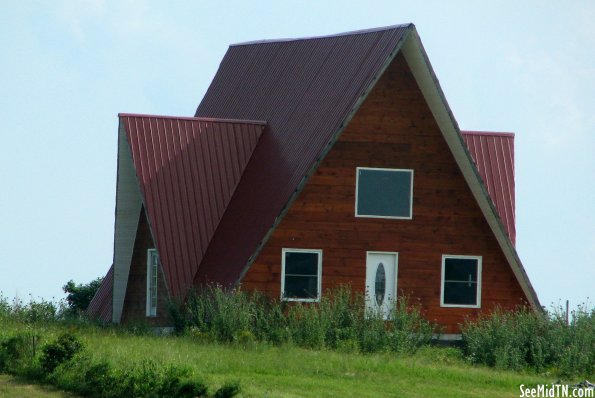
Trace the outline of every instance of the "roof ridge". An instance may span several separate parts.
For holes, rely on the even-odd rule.
[[[269,39],[256,40],[236,43],[231,44],[229,47],[234,47],[250,45],[279,43],[297,41],[313,40],[353,35],[372,33],[380,31],[410,27],[414,27],[414,23],[405,23],[403,24],[398,24],[380,27],[350,31],[327,35],[312,36],[293,38]]]
[[[118,113],[118,117],[134,117],[147,118],[170,119],[183,120],[196,121],[200,121],[228,123],[241,123],[246,124],[267,125],[266,121],[257,120],[237,119],[219,118],[197,117],[178,116],[160,115],[145,114],[127,113]]]

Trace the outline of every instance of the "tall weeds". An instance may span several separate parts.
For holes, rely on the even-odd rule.
[[[518,370],[529,368],[539,372],[551,372],[562,376],[591,375],[595,374],[595,309],[590,311],[580,306],[572,315],[570,324],[566,325],[564,314],[560,311],[537,313],[529,309],[522,308],[514,312],[509,312],[498,309],[491,314],[465,324],[462,330],[464,353],[471,362],[506,369]]]
[[[352,292],[347,285],[326,292],[319,303],[290,303],[270,299],[259,293],[249,293],[237,290],[226,290],[217,286],[209,286],[191,293],[184,304],[172,305],[172,315],[178,331],[188,333],[198,338],[221,342],[236,342],[244,344],[256,341],[278,344],[289,343],[299,346],[318,349],[323,348],[369,352],[387,351],[398,352],[413,352],[423,345],[429,343],[434,329],[420,314],[419,306],[412,305],[408,299],[400,298],[395,304],[388,320],[384,320],[381,314],[366,312],[364,295]]]

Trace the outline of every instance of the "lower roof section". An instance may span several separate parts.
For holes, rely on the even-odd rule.
[[[232,197],[267,123],[255,121],[203,118],[173,117],[149,115],[120,114],[120,123],[125,131],[127,144],[132,155],[132,161],[152,234],[158,250],[170,294],[175,297],[181,292],[185,293],[190,286],[211,240]]]
[[[516,244],[515,195],[514,133],[507,133],[476,131],[461,131],[470,154],[484,183],[509,237],[513,244]]]
[[[112,321],[112,299],[113,285],[114,267],[112,265],[103,279],[101,285],[87,308],[87,313],[90,317],[107,323]]]

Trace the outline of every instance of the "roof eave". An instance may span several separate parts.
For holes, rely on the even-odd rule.
[[[230,123],[234,123],[251,124],[264,126],[268,125],[266,121],[258,120],[231,119],[199,117],[176,116],[164,115],[143,114],[129,113],[118,113],[119,119],[132,117],[137,118],[153,118],[158,119],[179,120],[198,121],[207,122]]]
[[[514,273],[531,306],[538,310],[542,309],[537,296],[519,257],[489,196],[488,192],[465,144],[461,135],[459,127],[449,106],[418,35],[414,28],[412,33],[408,35],[402,48],[403,54],[432,113],[468,184]]]

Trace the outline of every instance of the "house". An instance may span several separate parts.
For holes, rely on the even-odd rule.
[[[540,309],[540,304],[515,249],[514,136],[509,133],[460,132],[413,24],[408,24],[322,37],[251,42],[230,46],[194,117],[179,117],[119,114],[114,263],[88,310],[91,314],[117,323],[143,319],[154,325],[167,325],[166,301],[171,297],[183,298],[190,288],[208,282],[260,291],[283,300],[317,302],[327,289],[345,283],[357,291],[368,291],[367,305],[385,312],[398,293],[419,298],[425,316],[456,335],[464,318],[499,307],[512,308],[522,304]]]

